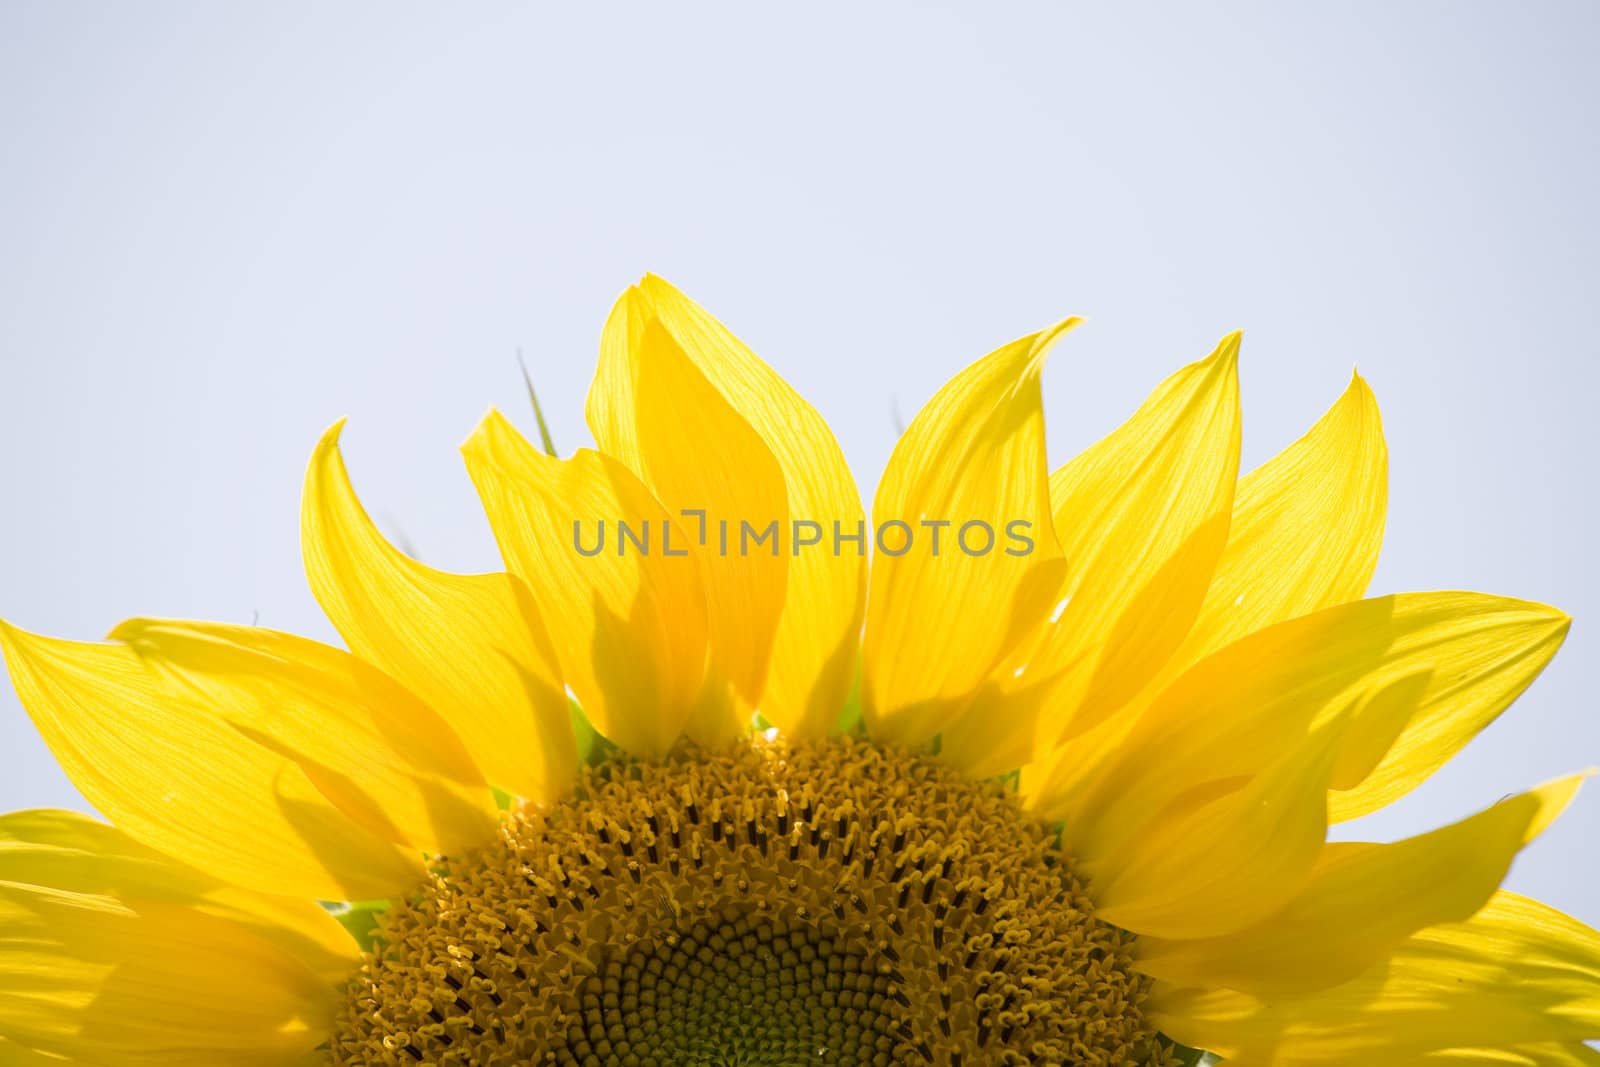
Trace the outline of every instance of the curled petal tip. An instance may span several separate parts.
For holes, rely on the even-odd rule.
[[[319,439],[316,448],[315,454],[319,455],[328,450],[336,450],[349,417],[345,416],[340,416],[325,430]]]
[[[1213,355],[1229,363],[1236,363],[1242,341],[1243,330],[1234,330],[1221,339]]]
[[[1070,316],[1038,332],[1033,338],[1029,353],[1027,372],[1024,376],[1024,380],[1040,372],[1049,353],[1056,343],[1067,333],[1081,324],[1084,320],[1077,316]]]
[[[4,618],[0,618],[0,664],[4,664],[6,657],[12,654],[12,650],[18,642],[33,636],[23,629],[8,622]],[[5,673],[0,668],[0,674]]]
[[[1569,630],[1572,622],[1572,616],[1562,609],[1548,604],[1537,603],[1533,606],[1564,635]]]
[[[54,643],[60,643],[62,639],[46,635],[0,619],[0,653],[9,654],[14,651],[24,652]]]
[[[1052,345],[1068,332],[1084,323],[1084,318],[1080,316],[1069,316],[1039,332],[1036,346],[1042,349]]]

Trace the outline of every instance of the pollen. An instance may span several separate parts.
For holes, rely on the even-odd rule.
[[[473,855],[441,861],[421,893],[386,912],[378,939],[346,993],[330,1047],[335,1064],[545,1064],[593,1067],[790,1067],[794,1065],[1141,1065],[1170,1063],[1171,1055],[1140,1010],[1149,983],[1132,969],[1132,936],[1096,919],[1082,880],[1051,832],[1025,816],[1002,785],[967,781],[933,761],[847,737],[806,744],[759,736],[717,753],[690,749],[660,764],[617,758],[588,770],[567,802],[508,813],[498,843]]]

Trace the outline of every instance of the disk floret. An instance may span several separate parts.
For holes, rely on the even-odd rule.
[[[1150,1064],[1166,1057],[1140,1009],[1147,983],[1131,969],[1131,936],[1098,920],[1068,857],[998,784],[969,782],[934,761],[851,738],[805,743],[760,737],[720,751],[687,750],[658,765],[617,758],[589,770],[568,802],[509,813],[498,846],[442,863],[418,896],[386,913],[379,942],[349,989],[333,1044],[335,1063],[784,1067],[795,1064]]]

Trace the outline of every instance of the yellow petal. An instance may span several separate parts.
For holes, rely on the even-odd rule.
[[[1427,1067],[1594,1067],[1600,1063],[1600,1053],[1580,1043],[1565,1043],[1553,1042],[1502,1048],[1461,1048],[1430,1051],[1419,1055],[1410,1051],[1385,1052],[1360,1060],[1363,1065],[1371,1063],[1393,1067],[1413,1067],[1418,1064]],[[1267,1061],[1253,1055],[1229,1058],[1227,1067],[1272,1067],[1285,1061],[1277,1060]],[[1328,1061],[1319,1059],[1313,1062],[1321,1064]]]
[[[1167,685],[1200,659],[1261,628],[1362,596],[1376,563],[1384,524],[1387,495],[1387,453],[1376,403],[1364,380],[1356,375],[1345,393],[1307,433],[1267,463],[1239,480],[1226,544],[1197,617],[1181,645],[1135,697],[1111,719],[1041,755],[1038,763],[1024,772],[1024,787],[1042,814],[1072,806],[1072,796],[1122,740],[1134,722]]]
[[[120,624],[109,636],[127,643],[142,660],[164,677],[170,689],[200,700],[247,738],[294,759],[324,796],[379,837],[433,853],[456,853],[492,838],[498,824],[495,803],[486,782],[457,737],[433,711],[378,670],[346,652],[300,637],[263,628],[174,620],[132,619]]]
[[[1061,558],[1050,520],[1040,376],[1047,349],[1079,320],[1071,319],[1002,347],[957,375],[928,402],[895,446],[872,507],[878,542],[872,565],[863,653],[863,706],[873,736],[909,745],[924,744],[962,711],[984,680],[1045,616],[1060,580]]]
[[[1046,722],[1040,723],[1040,743],[1048,746],[1096,724],[1134,696],[1178,646],[1198,612],[1227,537],[1238,467],[1240,432],[1237,375],[1238,333],[1225,338],[1208,358],[1184,368],[1164,381],[1124,425],[1051,475],[1050,492],[1055,524],[1069,571],[1059,598],[1066,603],[1027,664],[1026,675],[1059,678]]]
[[[1111,716],[1084,732],[1071,737],[1067,741],[1032,758],[1031,743],[1028,752],[1016,751],[1025,760],[1019,765],[1018,794],[1024,806],[1043,822],[1050,823],[1066,819],[1069,813],[1080,810],[1082,793],[1092,785],[1096,777],[1113,764],[1118,752],[1137,720],[1121,714]]]
[[[1515,797],[1449,826],[1392,844],[1334,843],[1326,845],[1307,885],[1283,910],[1257,925],[1217,938],[1182,942],[1141,937],[1139,969],[1173,985],[1224,987],[1259,994],[1306,992],[1348,981],[1384,957],[1397,943],[1426,926],[1467,920],[1489,901],[1518,851],[1556,817],[1575,794],[1583,776],[1574,776]]]
[[[792,520],[816,525],[781,530],[787,550],[785,595],[771,635],[764,690],[757,701],[765,717],[795,737],[826,735],[853,683],[866,585],[865,551],[833,551],[834,522],[844,534],[855,533],[864,517],[857,489],[836,439],[816,410],[717,320],[661,278],[648,275],[619,301],[603,338],[600,364],[588,403],[588,420],[601,449],[625,461],[670,508],[689,507],[762,525],[779,516],[760,514],[778,508]],[[719,566],[707,593],[714,602],[728,600],[738,566]],[[684,357],[698,373],[663,382],[660,374]],[[653,320],[671,344],[645,344],[641,330]],[[707,485],[712,471],[748,480],[743,484]],[[783,491],[771,500],[769,457],[774,462]],[[667,356],[655,373],[648,373],[647,352]],[[743,608],[766,628],[773,622],[765,613]],[[713,603],[713,628],[729,629]],[[650,426],[650,408],[671,416]],[[736,444],[754,433],[749,446]]]
[[[182,905],[231,921],[280,946],[333,986],[342,983],[360,959],[355,941],[325,909],[310,899],[264,895],[233,886],[145,847],[120,830],[78,812],[31,810],[0,815],[0,882],[27,884],[91,895],[109,895],[123,901],[156,901]]]
[[[606,327],[600,366],[589,400],[590,422],[600,449],[624,462],[671,514],[681,516],[691,537],[705,592],[711,656],[709,685],[730,684],[750,707],[762,698],[774,636],[784,607],[790,556],[789,515],[784,473],[762,438],[698,368],[636,290],[629,290],[619,301]],[[627,382],[625,387],[611,388],[612,381]]]
[[[155,1067],[158,1063],[213,1067],[217,1064],[283,1065],[310,1051],[326,1038],[339,993],[278,944],[235,922],[179,904],[0,881],[0,1036],[23,1047],[108,1067]]]
[[[1239,335],[1226,337],[1211,356],[1177,372],[1160,385],[1126,423],[1051,475],[1051,506],[1068,573],[1050,619],[983,688],[942,740],[941,757],[974,776],[983,777],[1019,767],[1093,731],[1101,735],[1089,748],[1100,749],[1126,726],[1104,724],[1144,687],[1178,646],[1196,614],[1227,536],[1239,450],[1239,413],[1236,366]],[[1076,750],[1053,763],[1054,790],[1062,793],[1087,762]]]
[[[1366,382],[1356,374],[1344,394],[1305,435],[1239,481],[1227,543],[1200,612],[1182,650],[1189,663],[1264,626],[1362,597],[1376,565],[1384,528],[1387,498],[1387,450],[1376,400]]]
[[[1043,711],[1055,698],[1056,688],[1051,679],[1023,681],[1019,676],[1008,677],[1003,668],[999,675],[986,680],[974,696],[970,704],[943,732],[940,739],[939,758],[971,778],[982,779],[1004,774],[1029,764],[1034,759],[1037,724]],[[1088,733],[1075,736],[1071,742],[1075,749],[1084,737],[1095,734],[1100,727],[1091,727]],[[1062,773],[1066,768],[1056,764],[1052,773]]]
[[[70,1060],[64,1057],[24,1047],[0,1037],[0,1064],[4,1064],[8,1067],[72,1067],[82,1061]]]
[[[22,703],[70,779],[98,809],[139,842],[222,879],[270,893],[329,900],[382,898],[415,885],[424,873],[415,853],[384,841],[339,808],[312,783],[318,766],[296,753],[258,743],[211,703],[209,694],[175,686],[126,646],[70,642],[36,636],[0,623],[0,644]],[[349,747],[359,755],[360,741]]]
[[[533,449],[497,411],[489,413],[462,448],[508,569],[527,584],[550,626],[564,677],[598,731],[631,753],[656,758],[669,750],[695,709],[705,672],[707,642],[705,604],[695,560],[686,555],[690,538],[628,469],[603,453],[583,450],[567,461],[550,458]],[[621,523],[651,546],[646,553],[638,540],[624,540]],[[598,538],[603,530],[604,546],[592,556]]]
[[[1308,879],[1326,836],[1326,787],[1348,719],[1340,716],[1312,732],[1298,748],[1250,780],[1236,786],[1205,787],[1179,799],[1137,837],[1117,842],[1097,854],[1074,853],[1091,880],[1099,917],[1138,934],[1167,938],[1204,938],[1240,929],[1280,909]]]
[[[1266,626],[1362,597],[1376,565],[1383,534],[1387,497],[1387,451],[1376,401],[1365,381],[1357,375],[1334,406],[1303,436],[1265,464],[1239,480],[1227,542],[1199,613],[1182,645],[1153,680],[1147,694],[1211,652]]]
[[[1382,746],[1382,754],[1358,781],[1349,783],[1330,796],[1329,812],[1331,822],[1347,821],[1379,809],[1411,791],[1484,729],[1529,686],[1560,648],[1570,627],[1570,618],[1560,610],[1532,602],[1505,601],[1508,616],[1501,624],[1484,620],[1485,624],[1461,635],[1461,642],[1471,644],[1448,662],[1430,663],[1438,682],[1391,740],[1380,733],[1368,743]],[[1457,666],[1459,673],[1446,674]]]
[[[457,575],[435,570],[406,557],[383,538],[356,497],[337,445],[342,422],[327,432],[318,445],[308,471],[302,510],[302,538],[307,572],[315,596],[353,653],[381,668],[432,707],[450,725],[489,780],[511,794],[547,801],[569,789],[576,773],[576,753],[567,698],[549,638],[528,593],[517,579],[507,574]]]
[[[1445,1067],[1595,1067],[1600,1064],[1600,1051],[1583,1044],[1543,1043],[1526,1045],[1505,1049],[1455,1049],[1432,1052],[1421,1057],[1420,1063]]]
[[[1157,983],[1150,1002],[1152,1021],[1174,1039],[1220,1053],[1227,1062],[1272,1064],[1278,1067],[1342,1067],[1354,1063],[1401,1067],[1443,1050],[1524,1049],[1600,1038],[1600,934],[1550,907],[1501,890],[1481,912],[1465,922],[1431,927],[1404,941],[1390,957],[1353,980],[1315,993],[1265,998],[1229,990],[1177,988]]]
[[[1379,773],[1414,786],[1520,693],[1554,652],[1567,625],[1565,616],[1541,605],[1470,592],[1403,594],[1340,605],[1258,631],[1199,662],[1163,692],[1120,746],[1116,757],[1064,812],[1075,847],[1094,852],[1100,841],[1136,837],[1142,824],[1182,792],[1212,781],[1253,774],[1295,745],[1313,723],[1353,710],[1331,784],[1362,795]],[[1330,812],[1340,805],[1349,792],[1330,797]]]

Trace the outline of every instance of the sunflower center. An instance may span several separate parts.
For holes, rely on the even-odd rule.
[[[617,760],[589,770],[568,802],[509,815],[497,846],[443,864],[418,896],[385,914],[380,941],[350,985],[331,1046],[335,1064],[429,1063],[782,1067],[804,1064],[1149,1064],[1166,1056],[1140,1009],[1147,983],[1131,967],[1132,937],[1098,920],[1069,859],[998,785],[966,781],[935,762],[846,737],[807,744],[760,738],[720,752],[689,752],[659,765]]]

